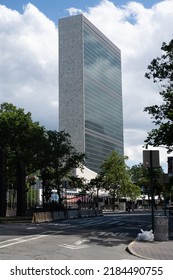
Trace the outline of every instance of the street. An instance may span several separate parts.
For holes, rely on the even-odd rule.
[[[136,260],[140,260],[125,250],[130,242],[135,239],[141,228],[145,230],[151,230],[151,217],[150,213],[141,212],[140,214],[130,213],[124,213],[120,214],[108,213],[103,216],[75,219],[71,219],[48,223],[34,224],[29,223],[27,224],[13,223],[9,224],[0,224],[0,260],[52,260],[105,260],[119,260],[123,259]]]

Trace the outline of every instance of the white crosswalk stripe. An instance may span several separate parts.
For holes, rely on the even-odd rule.
[[[69,223],[69,220],[68,223],[66,221],[61,223],[62,222],[54,223],[47,223],[48,226],[55,226],[61,228],[59,229],[64,229],[80,227],[87,227],[95,225],[96,226],[101,225],[105,225],[103,224],[110,226],[108,225],[115,226],[121,226],[125,225],[125,223],[121,221],[117,220],[109,220],[111,221],[102,218],[94,219],[93,218],[91,219],[85,218],[87,219],[78,220],[74,220]]]

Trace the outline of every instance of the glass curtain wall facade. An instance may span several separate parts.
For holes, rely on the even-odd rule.
[[[73,33],[73,35],[80,37],[83,41],[78,41],[82,53],[80,59],[80,52],[78,51],[78,58],[76,58],[79,63],[78,67],[82,73],[81,80],[77,82],[81,85],[81,92],[73,95],[73,99],[72,106],[75,107],[74,103],[76,103],[82,119],[78,120],[78,113],[77,117],[71,116],[73,120],[73,129],[70,129],[69,123],[70,115],[64,116],[62,107],[64,107],[67,102],[71,96],[71,89],[66,90],[62,89],[61,80],[59,93],[60,99],[60,130],[66,130],[72,136],[72,142],[76,148],[86,154],[86,167],[98,173],[101,163],[114,149],[123,155],[124,151],[123,132],[122,92],[121,71],[121,55],[120,51],[116,46],[82,15],[72,16],[68,25],[66,25],[66,31]],[[65,55],[65,50],[61,45],[60,57],[60,81],[63,67],[63,74],[65,74],[61,59],[61,55]],[[84,127],[78,133],[82,132],[82,140],[80,135],[75,135],[74,127],[77,125]],[[76,63],[74,55],[71,55],[71,59],[69,56],[69,62],[72,66],[72,62]],[[62,40],[63,31],[62,24],[60,26],[60,40]],[[78,29],[77,34],[73,31]],[[70,19],[68,18],[62,20],[64,21]],[[74,42],[69,44],[78,44]],[[80,27],[77,27],[77,22]]]

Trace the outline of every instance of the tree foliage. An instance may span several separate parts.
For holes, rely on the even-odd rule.
[[[164,42],[161,47],[162,53],[161,57],[158,57],[152,60],[152,61],[148,67],[148,72],[144,75],[149,79],[153,79],[153,82],[158,84],[160,89],[159,93],[163,101],[160,105],[156,105],[145,107],[144,111],[148,112],[152,117],[151,117],[156,127],[149,132],[146,140],[145,141],[146,146],[150,145],[153,146],[163,146],[168,149],[168,153],[169,152],[173,151],[173,38],[168,44]]]
[[[116,198],[120,199],[118,198],[124,197],[128,195],[130,197],[132,193],[132,192],[129,191],[132,190],[134,194],[134,185],[132,188],[132,183],[130,177],[129,169],[125,162],[125,160],[128,158],[121,156],[118,152],[114,151],[106,158],[101,166],[101,170],[100,174],[102,179],[102,185],[104,189],[108,191],[112,198],[113,202],[113,211],[115,208],[115,202]]]
[[[150,183],[150,176],[147,168],[145,168],[140,162],[140,164],[132,166],[130,169],[130,173],[132,182],[136,185],[138,185],[141,189],[143,194],[148,194],[149,188],[148,190]]]
[[[141,188],[137,185],[136,185],[131,182],[129,182],[128,187],[126,190],[126,195],[129,199],[130,198],[131,201],[135,201],[136,199],[140,197],[141,193]]]
[[[59,197],[59,202],[62,202],[61,192],[62,182],[68,179],[71,175],[72,169],[77,168],[82,168],[84,163],[84,154],[77,152],[71,144],[70,135],[62,131],[58,132],[49,130],[47,133],[47,144],[45,147],[42,160],[44,163],[44,167],[41,172],[41,175],[44,188],[44,192],[46,193],[46,189],[45,180],[49,181],[49,188],[51,182],[52,189],[56,189]],[[46,173],[49,178],[46,179]]]
[[[33,122],[31,117],[31,113],[25,113],[23,108],[18,108],[12,104],[8,103],[3,103],[0,107],[0,149],[5,150],[7,154],[7,162],[8,170],[7,168],[8,180],[8,188],[15,188],[16,165],[18,161],[24,162],[26,166],[26,173],[27,175],[38,169],[41,163],[40,160],[40,148],[45,139],[45,131],[44,127],[40,126],[38,122]]]
[[[158,195],[160,198],[163,190],[163,187],[160,181],[160,175],[164,173],[163,172],[162,168],[153,168],[152,170],[149,168],[144,167],[142,164],[138,164],[131,167],[130,171],[131,177],[132,182],[136,185],[140,187],[142,194],[147,195],[149,196],[147,197],[151,197],[152,193],[151,192],[151,175],[152,177],[152,185],[154,193],[154,195]]]

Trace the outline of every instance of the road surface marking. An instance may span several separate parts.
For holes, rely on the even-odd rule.
[[[90,246],[86,245],[80,245],[80,246],[65,244],[63,244],[58,246],[69,249],[76,250],[87,248]]]
[[[82,244],[88,242],[91,240],[85,239],[83,240],[78,240],[72,244],[71,245],[69,244],[62,244],[58,246],[63,247],[65,248],[74,250],[78,249],[82,249],[87,248],[90,246],[86,244]]]
[[[25,242],[26,242],[40,238],[46,237],[48,235],[38,235],[40,236],[35,236],[30,238],[28,236],[26,237],[24,238],[28,238],[27,237],[29,238],[27,239],[23,239],[23,237],[19,238],[18,242],[17,240],[16,242],[14,238],[14,242],[4,245],[1,246],[0,244],[0,249],[14,245],[19,244]],[[10,241],[12,241],[11,239]],[[1,245],[1,241],[0,243]]]
[[[11,246],[22,243],[34,240],[41,238],[47,237],[48,236],[52,234],[58,234],[64,232],[62,231],[48,231],[44,232],[42,234],[32,235],[25,236],[18,238],[7,240],[0,242],[0,249],[3,248]],[[8,243],[9,244],[4,244],[4,243]],[[1,245],[2,244],[4,245]]]

